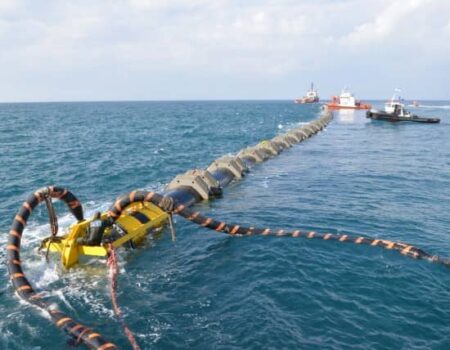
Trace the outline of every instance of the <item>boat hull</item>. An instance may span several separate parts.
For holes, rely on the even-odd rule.
[[[391,113],[387,113],[382,111],[372,110],[371,110],[366,113],[366,117],[372,119],[376,120],[380,120],[392,122],[400,122],[405,121],[409,122],[428,123],[439,123],[441,119],[437,118],[429,118],[421,117],[414,115],[410,117],[399,116]]]
[[[347,106],[334,103],[328,103],[327,106],[328,108],[335,109],[347,109],[364,110],[372,108],[370,104],[361,104],[353,106]]]
[[[304,104],[317,103],[319,102],[319,98],[302,98],[300,99],[296,99],[295,102],[297,104]]]

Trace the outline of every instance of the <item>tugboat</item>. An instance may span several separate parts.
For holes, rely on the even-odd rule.
[[[311,88],[307,91],[306,95],[302,98],[295,99],[294,103],[300,104],[315,103],[319,102],[319,97],[317,91],[318,90],[314,90],[314,86],[312,82],[311,84]]]
[[[366,114],[366,117],[371,119],[378,120],[383,120],[393,122],[406,121],[424,123],[439,123],[441,119],[437,118],[432,118],[420,117],[411,113],[404,108],[404,104],[402,102],[402,98],[394,93],[394,94],[390,101],[386,102],[385,105],[384,111],[373,109],[369,110]]]
[[[334,109],[370,109],[372,105],[364,103],[360,101],[355,99],[354,95],[350,92],[344,88],[341,92],[340,96],[339,97],[335,96],[332,97],[331,102],[327,103],[327,107]]]

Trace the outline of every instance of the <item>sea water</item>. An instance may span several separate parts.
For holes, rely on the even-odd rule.
[[[395,252],[367,246],[290,238],[262,237],[233,237],[203,229],[176,217],[177,242],[172,242],[168,232],[148,240],[144,247],[130,251],[121,251],[118,296],[126,321],[143,349],[450,349],[450,269],[429,262],[407,258]],[[6,238],[14,216],[28,194],[45,185],[66,186],[82,201],[87,216],[107,209],[118,195],[135,189],[160,190],[176,175],[192,168],[205,168],[217,157],[231,153],[317,118],[320,105],[296,105],[289,101],[129,102],[0,104],[0,230],[1,236],[0,345],[0,349],[70,349],[66,337],[39,310],[20,301],[13,291],[4,262]],[[441,124],[430,125],[371,121],[361,111],[340,111],[324,131],[284,152],[277,157],[254,167],[246,178],[225,188],[223,198],[196,205],[196,209],[222,220],[254,226],[364,235],[407,242],[434,254],[450,257],[450,102],[431,101],[414,113],[441,118]],[[124,349],[130,346],[113,314],[108,287],[108,271],[103,260],[92,259],[67,271],[61,267],[57,256],[51,254],[49,262],[37,251],[40,241],[50,234],[45,208],[35,210],[24,233],[22,255],[24,269],[32,284],[72,317],[97,331]],[[73,222],[65,207],[56,204],[62,232]]]

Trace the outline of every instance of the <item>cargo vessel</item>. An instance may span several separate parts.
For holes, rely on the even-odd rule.
[[[300,104],[314,103],[318,103],[319,102],[319,98],[317,90],[314,89],[314,85],[315,84],[311,83],[311,87],[307,92],[305,96],[301,98],[295,99],[295,103]]]

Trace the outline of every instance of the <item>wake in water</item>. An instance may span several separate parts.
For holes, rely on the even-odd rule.
[[[39,307],[39,313],[55,322],[58,327],[63,329],[71,336],[70,342],[76,345],[82,341],[89,347],[99,344],[99,349],[115,347],[112,343],[107,343],[89,328],[77,323],[61,311],[58,306],[63,306],[71,313],[76,313],[77,305],[82,304],[90,305],[90,312],[100,319],[113,319],[114,315],[105,302],[108,271],[105,265],[106,261],[100,258],[91,258],[87,266],[75,267],[69,271],[62,269],[57,258],[46,259],[44,250],[40,254],[36,254],[41,241],[52,233],[50,224],[39,224],[32,221],[22,241],[22,234],[29,216],[21,210],[15,218],[8,240],[8,251],[18,251],[19,247],[25,248],[21,259],[18,254],[12,257],[8,254],[8,269],[17,293],[27,302],[21,300],[20,303]],[[53,198],[58,198],[68,203],[78,202],[78,206],[69,205],[70,213],[64,213],[59,220],[60,231],[63,235],[70,231],[70,226],[73,222],[73,215],[78,220],[83,220],[83,210],[76,211],[72,210],[81,207],[78,200],[68,191],[52,192]],[[98,212],[104,212],[112,203],[105,203],[87,202],[84,207],[87,217],[93,216]],[[39,195],[31,195],[22,205],[31,214],[43,199],[39,191]],[[113,298],[114,309],[117,316],[122,316],[118,319],[123,324],[127,335],[131,333],[126,326],[121,312]],[[22,261],[24,261],[27,278],[20,267]],[[6,244],[7,233],[0,240],[2,244]],[[10,326],[4,322],[0,322],[0,329]],[[38,294],[32,289],[31,284],[41,290]],[[115,262],[114,271],[119,271],[119,265]],[[17,281],[21,278],[25,281],[21,285]],[[15,243],[14,238],[19,236],[19,241]],[[0,337],[1,342],[6,344],[6,340]],[[14,343],[18,349],[22,347],[18,344]],[[125,250],[122,255],[128,254]],[[115,286],[115,277],[112,282]],[[133,335],[132,339],[137,345]],[[135,349],[140,349],[136,344]],[[39,202],[35,203],[37,197]],[[18,225],[17,221],[23,225]],[[32,291],[25,294],[28,290]]]
[[[417,106],[410,104],[409,107],[419,108],[436,109],[450,109],[450,105],[423,105],[421,104]]]
[[[43,293],[39,296],[53,305],[56,303],[73,312],[77,307],[73,305],[82,302],[89,303],[94,314],[104,317],[108,317],[113,318],[113,314],[105,304],[98,300],[99,284],[93,282],[98,282],[98,276],[104,275],[104,282],[106,285],[107,269],[101,265],[100,271],[90,272],[91,266],[77,267],[68,273],[60,267],[59,256],[51,254],[47,262],[44,251],[38,252],[38,248],[41,242],[44,238],[49,236],[51,231],[48,223],[43,224],[31,221],[25,232],[21,243],[22,251],[22,260],[30,282]],[[73,216],[69,213],[64,213],[59,218],[60,230],[62,234],[66,233],[73,222]],[[102,211],[109,206],[109,203],[103,203],[87,202],[85,208],[87,215],[91,215],[97,211]],[[0,322],[0,328],[9,328],[8,322],[15,322],[15,319],[8,319]],[[3,232],[0,237],[0,244],[6,246],[8,234]],[[107,295],[107,290],[100,289],[100,293]],[[49,319],[49,317],[45,312],[39,313]],[[98,265],[101,259],[95,259]],[[20,348],[18,344],[14,343]]]

